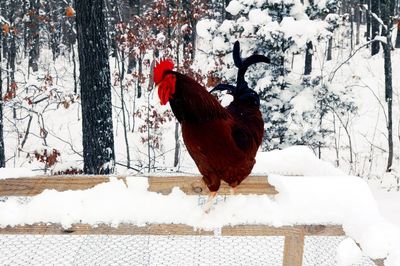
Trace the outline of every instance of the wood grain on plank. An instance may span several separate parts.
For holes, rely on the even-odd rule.
[[[54,189],[58,191],[75,190],[82,190],[91,188],[99,184],[109,181],[109,176],[94,176],[48,176],[24,178],[18,178],[0,179],[0,196],[33,196],[42,192],[46,189]],[[173,187],[178,187],[188,195],[207,195],[209,192],[200,176],[170,176],[166,177],[148,176],[149,184],[149,191],[158,192],[164,194],[168,194],[172,191]],[[273,186],[269,184],[265,176],[250,176],[238,187],[237,194],[266,194],[273,195],[278,193]],[[218,194],[225,195],[230,194],[229,187],[227,184],[223,183]],[[118,179],[122,179],[125,183],[128,180],[138,178],[136,177],[129,177],[119,176]]]
[[[208,195],[209,191],[205,184],[200,176],[192,177],[194,176],[180,176],[162,177],[150,176],[149,179],[149,191],[159,192],[165,194],[169,194],[173,187],[178,187],[184,192],[189,195]],[[273,195],[278,193],[273,186],[268,183],[266,176],[250,176],[244,180],[237,188],[236,194],[252,194],[263,195],[261,194]],[[230,195],[230,187],[223,181],[218,193],[222,195]]]
[[[304,234],[299,233],[301,234],[295,234],[288,236],[285,237],[284,245],[283,260],[283,266],[301,266],[302,264],[303,257],[304,243]]]
[[[144,226],[140,226],[129,224],[121,224],[115,227],[108,225],[102,224],[95,227],[87,224],[75,224],[68,228],[64,228],[59,224],[45,224],[41,223],[30,225],[22,225],[10,227],[0,228],[0,234],[20,234],[61,235],[65,234],[80,235],[102,234],[107,235],[213,235],[215,234],[225,236],[280,236],[315,235],[336,236],[344,234],[343,229],[337,225],[318,225],[319,230],[310,230],[310,226],[299,225],[295,226],[288,226],[276,227],[265,225],[248,225],[226,226],[216,230],[206,230],[193,228],[192,226],[180,224],[149,224]]]

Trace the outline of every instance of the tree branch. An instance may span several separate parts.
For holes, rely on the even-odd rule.
[[[345,64],[359,51],[363,48],[369,45],[374,42],[378,41],[382,41],[378,39],[374,39],[366,43],[359,47],[351,53],[349,57],[338,66],[331,74],[330,78],[328,80],[330,83],[334,78],[335,76],[337,71]]]

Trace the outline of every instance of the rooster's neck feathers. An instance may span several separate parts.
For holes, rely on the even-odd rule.
[[[217,119],[226,119],[229,115],[227,111],[206,89],[193,79],[187,76],[177,72],[172,72],[176,78],[176,90],[173,98],[169,100],[173,113],[179,122],[197,123]]]

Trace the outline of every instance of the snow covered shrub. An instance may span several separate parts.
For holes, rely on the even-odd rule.
[[[306,75],[303,79],[302,85],[304,88],[296,97],[293,101],[296,109],[292,113],[292,119],[293,123],[291,130],[297,144],[307,145],[312,148],[317,155],[321,158],[321,149],[327,147],[334,150],[338,153],[341,147],[334,145],[339,145],[338,134],[337,129],[342,126],[347,133],[349,122],[358,109],[352,95],[351,89],[333,86],[325,82],[322,77],[317,75],[312,77]],[[352,162],[351,145],[351,140],[349,135],[347,148],[350,150],[350,163]],[[339,165],[339,154],[337,154],[336,160],[336,164]]]
[[[264,150],[280,148],[298,143],[299,139],[306,138],[310,134],[305,131],[304,136],[298,136],[301,132],[294,133],[290,128],[293,123],[292,119],[294,107],[292,101],[304,88],[301,76],[292,72],[290,58],[295,54],[304,54],[308,42],[317,42],[327,38],[332,34],[327,30],[328,23],[319,19],[310,20],[307,12],[311,7],[307,4],[303,4],[298,0],[278,0],[262,1],[232,0],[226,10],[234,16],[233,20],[225,20],[221,23],[211,19],[206,19],[199,22],[197,26],[197,32],[200,38],[197,56],[197,63],[199,70],[205,74],[218,76],[214,79],[229,83],[234,83],[236,72],[231,55],[233,44],[236,40],[240,41],[242,48],[242,56],[246,57],[253,53],[268,55],[271,60],[271,64],[258,64],[247,71],[247,78],[250,87],[255,89],[261,96],[261,108],[264,116],[265,128]],[[332,9],[332,1],[315,1],[315,10],[322,10],[328,11]]]

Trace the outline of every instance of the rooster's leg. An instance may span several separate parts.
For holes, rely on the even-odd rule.
[[[209,213],[210,210],[212,205],[213,205],[215,199],[217,194],[217,191],[213,191],[215,192],[210,192],[210,194],[207,201],[204,206],[203,209],[205,213]]]
[[[236,191],[237,191],[237,187],[230,187],[230,194],[231,196],[235,195]]]

